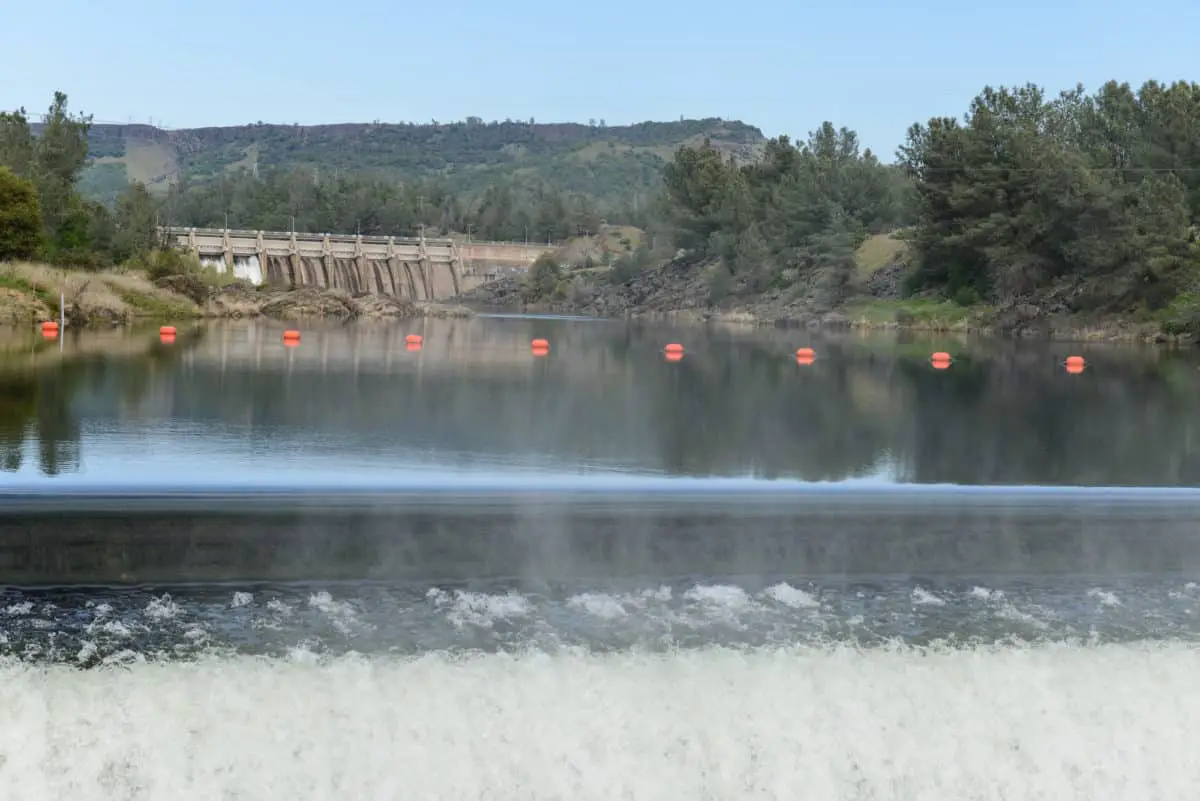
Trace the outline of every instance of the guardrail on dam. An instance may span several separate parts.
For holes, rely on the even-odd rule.
[[[556,251],[555,245],[499,242],[460,242],[447,238],[415,238],[169,227],[160,229],[166,242],[197,254],[203,262],[258,285],[339,288],[355,293],[377,293],[418,300],[440,300],[454,297],[505,272],[526,270],[543,253]]]

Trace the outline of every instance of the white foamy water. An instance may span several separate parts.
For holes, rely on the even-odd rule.
[[[232,272],[235,278],[247,281],[257,286],[264,284],[263,268],[257,255],[235,256]],[[229,267],[222,256],[200,255],[201,266],[213,268],[218,273],[225,274],[229,273]]]
[[[155,799],[679,799],[1047,799],[1184,799],[1200,784],[1200,762],[1195,756],[1200,724],[1200,649],[1166,643],[941,651],[828,649],[696,650],[666,654],[426,656],[409,660],[344,657],[329,661],[232,658],[90,670],[9,665],[0,669],[0,798],[25,801]]]

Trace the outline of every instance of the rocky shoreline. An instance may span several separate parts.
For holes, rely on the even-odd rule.
[[[455,302],[415,302],[386,295],[353,295],[341,289],[268,289],[235,283],[218,289],[189,275],[172,275],[152,282],[132,275],[90,275],[76,279],[77,290],[65,292],[67,325],[82,327],[124,325],[140,320],[220,319],[241,318],[369,320],[471,317],[475,308],[676,323],[901,331],[1083,341],[1135,342],[1194,345],[1195,337],[1165,333],[1157,323],[1108,317],[1084,319],[1070,313],[1062,298],[1033,299],[1004,309],[958,307],[948,303],[914,310],[912,303],[899,299],[895,282],[875,281],[838,308],[815,308],[811,299],[774,291],[715,305],[702,271],[681,261],[643,272],[621,284],[569,275],[551,297],[531,297],[529,283],[510,276],[474,289]],[[19,326],[57,318],[57,287],[33,280],[37,275],[0,284],[0,325]]]
[[[315,318],[349,320],[470,317],[475,313],[462,305],[433,302],[416,302],[391,296],[372,294],[353,295],[343,290],[306,288],[283,290],[256,290],[238,286],[232,286],[197,297],[187,296],[196,303],[200,316],[211,318],[228,318],[265,317],[282,320],[298,320]],[[171,288],[168,278],[157,283],[164,288]]]
[[[834,308],[816,309],[808,298],[786,298],[780,290],[715,306],[710,300],[710,290],[700,271],[687,263],[673,262],[640,274],[622,284],[574,281],[552,298],[531,298],[528,285],[519,278],[507,277],[471,290],[462,300],[470,305],[527,313],[542,313],[681,323],[840,329],[856,329],[961,334],[1069,341],[1100,341],[1190,345],[1196,341],[1192,336],[1167,334],[1158,323],[1111,317],[1084,317],[1071,314],[1059,299],[1030,300],[1002,309],[960,307],[942,302],[945,312],[913,313],[913,304],[900,299],[896,280],[887,285],[862,287],[867,291]]]

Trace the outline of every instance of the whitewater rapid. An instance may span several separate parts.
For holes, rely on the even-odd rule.
[[[535,594],[508,588],[271,587],[7,592],[0,605],[0,799],[89,801],[171,799],[940,799],[1181,799],[1199,784],[1200,646],[1195,637],[1200,586],[1187,580],[1150,578],[1138,583],[1013,584],[1005,588],[906,582],[855,585],[695,583]]]
[[[124,799],[714,799],[1184,799],[1200,784],[1196,744],[1200,729],[1200,651],[1189,645],[1162,643],[946,649],[771,648],[742,650],[715,647],[655,654],[620,653],[432,654],[411,658],[344,656],[322,659],[298,650],[290,659],[231,657],[92,670],[12,664],[0,669],[0,797],[26,801]]]

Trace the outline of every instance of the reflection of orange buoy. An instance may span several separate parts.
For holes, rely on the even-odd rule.
[[[549,352],[549,348],[543,347],[531,347],[531,352],[534,356],[543,357],[547,356]]]
[[[161,326],[160,329],[160,336],[175,336],[177,332],[176,328],[172,326]]]
[[[59,323],[52,321],[46,321],[41,324],[41,329],[43,334],[49,337],[56,336],[59,332]]]
[[[42,334],[44,338],[49,340],[56,339],[59,333],[57,329],[43,329]]]
[[[173,344],[176,340],[176,336],[174,333],[160,332],[160,340],[162,344]]]
[[[805,366],[812,365],[816,358],[810,353],[798,353],[796,357],[797,364]]]
[[[297,330],[290,330],[284,330],[283,337],[285,344],[298,345],[300,338],[300,332]]]
[[[808,359],[811,363],[811,360],[815,359],[815,351],[811,348],[799,348],[796,353],[797,359]]]
[[[418,347],[423,344],[423,337],[418,334],[408,334],[405,339],[406,345],[417,345]]]
[[[683,356],[683,351],[674,351],[668,350],[665,354],[666,361],[671,362],[678,362],[682,360]]]
[[[549,347],[549,342],[545,339],[539,338],[537,339],[533,339],[531,343],[531,348],[537,350],[547,350]]]
[[[1083,372],[1085,368],[1085,361],[1083,357],[1079,356],[1069,356],[1065,361],[1065,367],[1067,372],[1073,374],[1078,374]]]
[[[949,367],[951,363],[951,357],[949,353],[943,352],[934,352],[931,357],[931,364],[936,369],[945,369]]]
[[[419,340],[418,342],[406,342],[406,349],[411,352],[420,351],[422,348],[422,344]]]
[[[666,353],[671,354],[681,354],[685,351],[682,345],[677,343],[672,343],[667,345],[666,345],[664,349]]]

